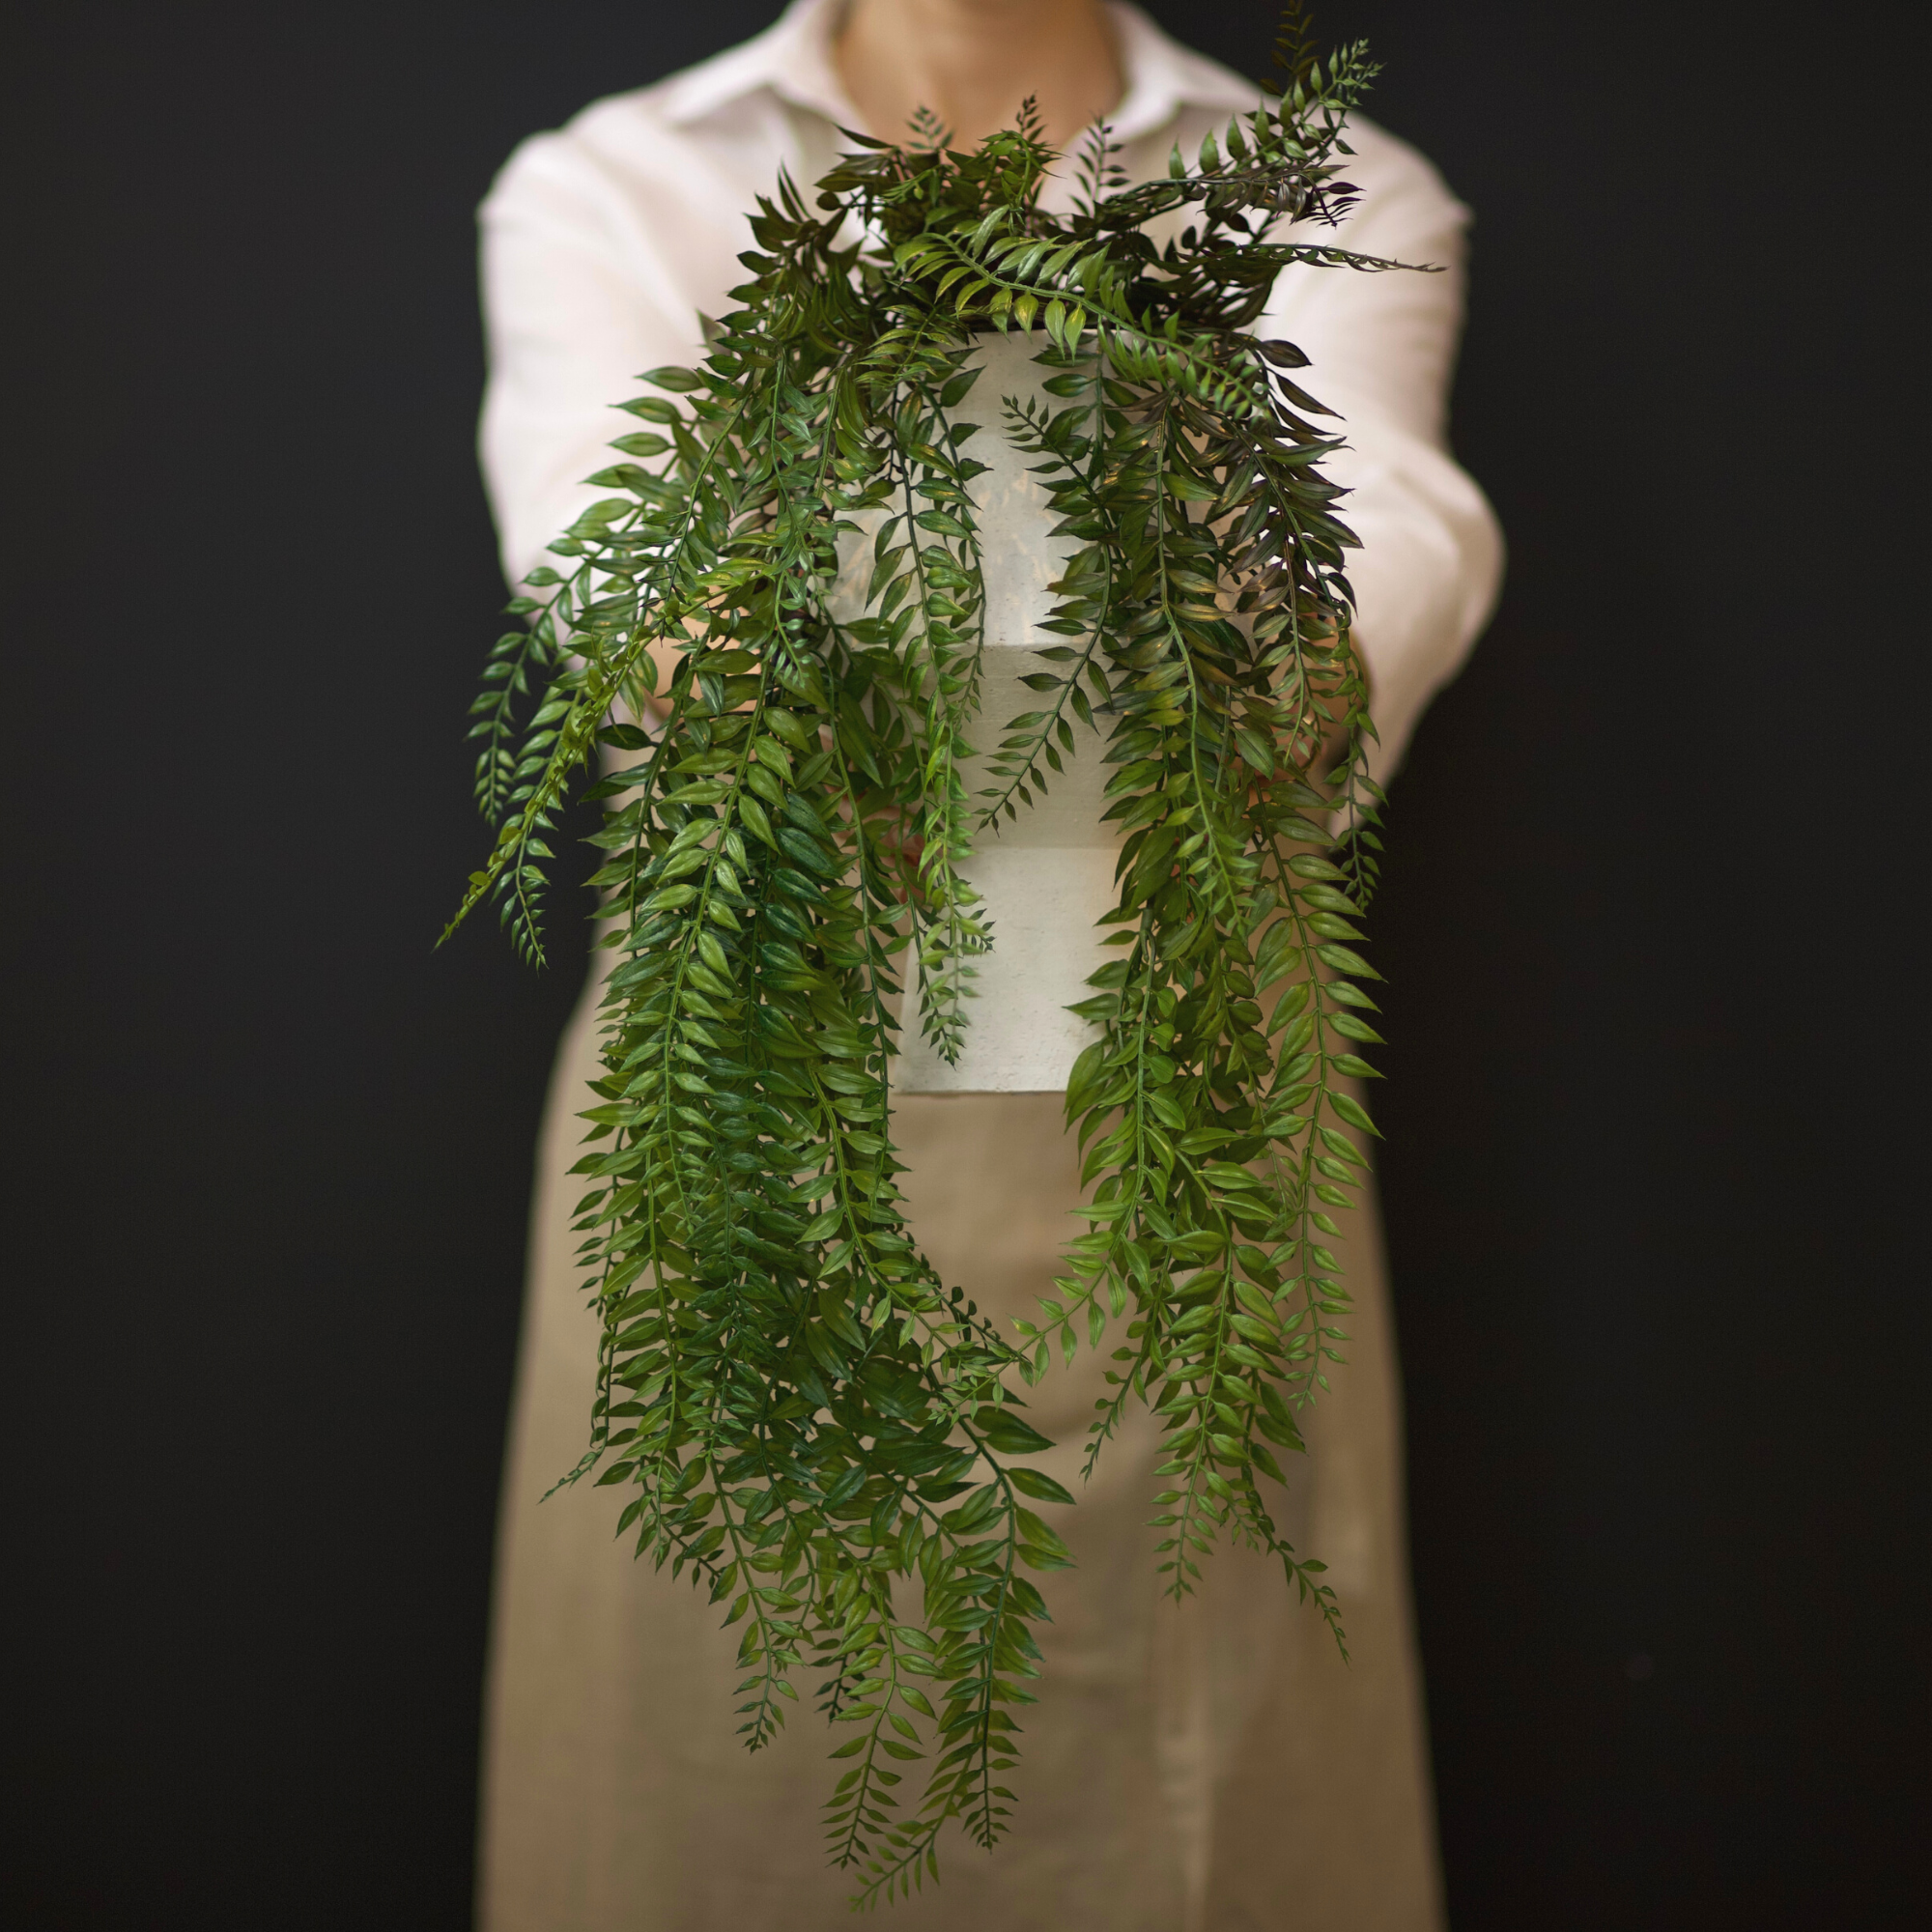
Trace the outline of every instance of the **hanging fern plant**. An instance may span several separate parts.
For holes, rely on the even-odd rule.
[[[1351,635],[1345,529],[1319,466],[1339,440],[1293,379],[1300,352],[1249,334],[1283,269],[1400,267],[1272,232],[1344,214],[1342,123],[1374,71],[1358,45],[1320,64],[1291,10],[1279,94],[1152,184],[1130,185],[1096,142],[1070,214],[1038,205],[1051,155],[1032,118],[960,155],[927,126],[904,148],[859,138],[807,203],[787,181],[757,212],[750,270],[698,370],[658,369],[605,487],[512,609],[532,620],[498,642],[478,706],[480,801],[501,832],[462,910],[490,897],[533,957],[553,826],[574,776],[610,749],[597,887],[612,951],[580,1227],[603,1335],[591,1453],[642,1553],[704,1584],[739,1634],[745,1742],[769,1741],[808,1669],[841,1738],[829,1840],[869,1901],[923,1882],[949,1819],[988,1847],[1003,1833],[1044,1599],[1030,1575],[1066,1566],[1066,1546],[1035,1508],[1073,1498],[1024,1459],[1046,1447],[1017,1391],[1049,1372],[1049,1348],[1119,1342],[1088,1467],[1133,1401],[1161,1417],[1160,1564],[1178,1597],[1221,1534],[1270,1552],[1341,1637],[1333,1594],[1279,1533],[1263,1491],[1331,1359],[1346,1297],[1330,1240],[1364,1171],[1357,1043],[1377,1040],[1354,925],[1376,875],[1366,683]],[[900,1022],[953,1060],[975,1020],[965,961],[996,941],[962,869],[973,846],[1056,783],[1069,757],[1104,764],[1120,897],[1102,923],[1115,952],[1078,1011],[1099,1034],[1066,1073],[1091,1197],[1040,1321],[1006,1337],[925,1262],[907,1225],[888,1122]],[[1045,378],[998,428],[1047,481],[1068,560],[1022,716],[979,716],[984,607],[970,427],[954,414],[1001,333],[1026,333]],[[994,784],[969,792],[960,766],[990,724]],[[541,683],[541,704],[520,729],[516,701]]]

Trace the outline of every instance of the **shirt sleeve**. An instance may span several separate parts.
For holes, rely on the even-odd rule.
[[[478,441],[508,582],[518,584],[586,505],[611,493],[587,487],[582,479],[622,459],[609,448],[611,439],[638,425],[614,407],[641,391],[640,372],[666,364],[693,365],[702,355],[701,324],[674,275],[630,214],[624,196],[568,133],[527,140],[512,156],[480,210],[482,287],[490,369]]]
[[[1351,130],[1362,200],[1340,231],[1309,234],[1367,254],[1441,267],[1441,273],[1295,268],[1286,271],[1257,333],[1290,339],[1311,358],[1302,381],[1309,393],[1338,415],[1347,443],[1325,466],[1331,480],[1347,489],[1339,513],[1362,542],[1346,561],[1357,603],[1357,638],[1370,673],[1378,745],[1371,749],[1370,773],[1383,782],[1394,773],[1428,700],[1459,670],[1493,607],[1504,558],[1500,531],[1484,494],[1449,454],[1446,438],[1447,396],[1463,317],[1466,213],[1422,156],[1376,128]]]

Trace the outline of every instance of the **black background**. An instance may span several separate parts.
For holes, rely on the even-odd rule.
[[[65,0],[10,10],[7,543],[7,1921],[57,1927],[461,1927],[469,1911],[477,1686],[533,1126],[576,962],[534,978],[484,923],[437,955],[429,944],[485,838],[469,811],[462,714],[502,594],[470,447],[481,371],[469,212],[517,138],[754,31],[769,0],[261,6]],[[1495,499],[1513,550],[1505,606],[1466,675],[1435,707],[1400,786],[1377,955],[1391,979],[1386,1192],[1408,1386],[1415,1556],[1451,1899],[1458,1929],[1904,1925],[1924,1885],[1926,1330],[1918,1005],[1909,990],[1925,689],[1918,483],[1924,427],[1918,6],[1784,7],[1337,0],[1323,25],[1372,36],[1389,70],[1375,110],[1430,153],[1478,213],[1473,311],[1456,413],[1460,451]],[[1155,14],[1204,50],[1260,71],[1272,9],[1166,3]]]

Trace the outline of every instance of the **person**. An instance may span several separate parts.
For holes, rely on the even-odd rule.
[[[1124,1432],[1063,1523],[1078,1566],[1052,1578],[1040,1702],[1029,1710],[1012,1833],[991,1856],[949,1837],[939,1883],[893,1909],[909,1931],[1000,1924],[1008,1932],[1425,1932],[1442,1922],[1422,1704],[1405,1564],[1398,1388],[1373,1204],[1349,1222],[1350,1362],[1309,1415],[1310,1453],[1286,1502],[1285,1533],[1327,1565],[1348,1625],[1352,1662],[1285,1586],[1279,1566],[1223,1547],[1198,1598],[1179,1607],[1160,1597],[1149,1528],[1154,1429],[1145,1416]],[[654,86],[607,99],[516,150],[481,210],[491,368],[481,447],[509,579],[517,583],[585,504],[640,370],[702,357],[702,315],[722,312],[751,239],[746,216],[785,167],[803,185],[830,167],[847,128],[890,138],[923,104],[966,146],[1011,119],[1027,95],[1061,147],[1104,116],[1129,174],[1147,178],[1259,99],[1255,85],[1174,43],[1132,7],[1094,0],[796,0],[765,34]],[[825,1869],[819,1824],[832,1742],[803,1711],[770,1749],[747,1755],[734,1740],[734,1644],[702,1596],[613,1544],[618,1500],[588,1485],[538,1499],[580,1458],[587,1431],[597,1346],[570,1228],[582,1092],[596,1065],[594,984],[563,1042],[539,1157],[529,1294],[507,1460],[487,1698],[479,1923],[485,1932],[806,1932],[845,1922],[851,1876]],[[1444,402],[1461,317],[1463,212],[1418,154],[1362,118],[1350,130],[1359,203],[1336,240],[1360,251],[1445,267],[1439,275],[1291,270],[1258,332],[1294,340],[1310,356],[1309,385],[1344,418],[1350,444],[1330,465],[1363,546],[1351,570],[1385,780],[1430,696],[1462,662],[1495,594],[1500,541],[1482,495],[1446,453]],[[1080,1180],[1059,1092],[900,1094],[893,1115],[914,1232],[941,1273],[1003,1319],[1029,1314],[1053,1274]],[[1072,1484],[1099,1371],[1091,1354],[1032,1392],[1030,1417],[1063,1446],[1043,1464]]]

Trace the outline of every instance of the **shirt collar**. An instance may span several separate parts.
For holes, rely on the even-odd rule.
[[[859,113],[846,95],[832,55],[832,39],[844,0],[793,0],[773,26],[733,49],[686,71],[666,85],[662,110],[672,125],[687,126],[763,88],[843,128],[860,128]],[[1126,81],[1124,97],[1108,122],[1115,139],[1124,143],[1164,127],[1183,105],[1240,111],[1256,104],[1260,89],[1175,43],[1134,6],[1109,0]]]

